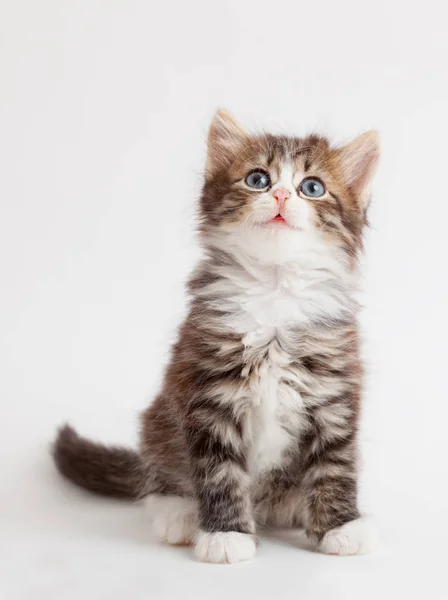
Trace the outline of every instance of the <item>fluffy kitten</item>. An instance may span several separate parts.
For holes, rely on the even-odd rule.
[[[76,483],[97,493],[138,499],[147,496],[156,514],[155,527],[161,537],[172,544],[194,544],[198,559],[213,562],[234,562],[251,558],[256,553],[256,533],[259,526],[303,527],[323,553],[354,554],[368,551],[371,541],[367,523],[360,517],[357,505],[357,434],[362,375],[359,353],[356,292],[358,256],[361,250],[370,186],[379,155],[377,134],[368,132],[340,149],[332,148],[326,139],[315,135],[304,138],[249,134],[227,113],[219,110],[210,127],[205,181],[200,201],[200,238],[205,256],[190,279],[191,302],[188,316],[180,329],[160,394],[142,416],[140,451],[103,446],[80,437],[68,425],[61,429],[54,446],[54,458],[61,473]]]

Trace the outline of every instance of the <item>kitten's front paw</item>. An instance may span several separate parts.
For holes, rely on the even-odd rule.
[[[364,517],[346,523],[340,527],[331,530],[325,534],[318,547],[319,551],[327,554],[344,556],[351,555],[366,554],[373,551],[378,546],[378,536],[375,528],[372,522],[368,519]]]
[[[204,562],[217,563],[234,563],[251,559],[255,556],[256,550],[255,540],[251,535],[238,532],[221,532],[209,533],[200,531],[198,535],[195,546],[195,554],[198,559]]]

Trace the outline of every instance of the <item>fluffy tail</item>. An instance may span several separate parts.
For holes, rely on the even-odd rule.
[[[65,424],[59,431],[53,446],[53,456],[57,467],[62,475],[76,484],[91,491],[104,495],[130,499],[137,499],[145,495],[143,491],[145,479],[141,460],[136,451],[119,447],[108,447],[79,436],[74,429]]]

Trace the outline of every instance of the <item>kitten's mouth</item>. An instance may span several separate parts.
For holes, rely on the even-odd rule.
[[[273,218],[268,222],[271,223],[275,223],[282,224],[288,226],[290,226],[289,225],[283,216],[279,213]]]
[[[295,225],[293,225],[286,220],[279,212],[276,216],[271,218],[263,223],[264,227],[272,228],[272,230],[278,229],[279,230],[285,229],[289,229],[293,230],[298,229]]]

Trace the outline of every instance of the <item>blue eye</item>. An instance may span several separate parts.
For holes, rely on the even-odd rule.
[[[245,182],[248,186],[257,189],[264,189],[268,187],[270,183],[270,179],[269,174],[264,171],[258,170],[250,173],[246,176]]]
[[[325,188],[323,184],[319,180],[312,178],[305,178],[301,183],[299,187],[300,191],[305,195],[312,198],[319,198],[325,194]]]

